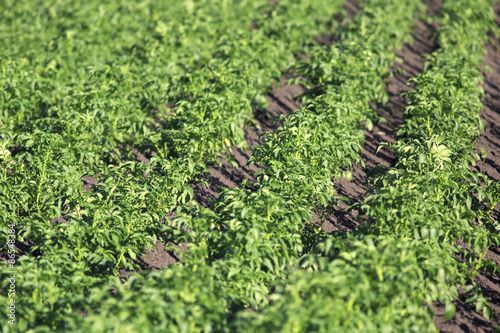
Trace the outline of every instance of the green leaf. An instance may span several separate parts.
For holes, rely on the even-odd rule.
[[[372,120],[368,118],[367,120],[366,118],[366,125],[365,125],[368,131],[372,131],[374,126]]]
[[[443,315],[443,320],[446,321],[454,317],[456,310],[456,309],[455,305],[451,302],[447,302],[446,304],[445,302],[445,307]]]
[[[137,258],[137,256],[135,252],[130,248],[128,248],[127,251],[131,259],[132,258],[134,260],[138,259]]]

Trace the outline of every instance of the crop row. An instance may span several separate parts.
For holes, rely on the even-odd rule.
[[[439,49],[427,58],[423,72],[411,80],[415,85],[415,91],[405,93],[408,103],[405,113],[405,122],[399,129],[400,141],[390,146],[395,152],[398,160],[396,167],[383,170],[375,178],[365,200],[352,208],[359,210],[366,223],[352,234],[342,238],[332,236],[319,246],[316,254],[303,257],[301,263],[307,270],[297,271],[278,287],[271,306],[260,312],[243,314],[240,328],[256,331],[359,331],[410,332],[435,331],[431,306],[438,301],[445,304],[443,320],[451,319],[455,312],[454,299],[458,298],[458,287],[462,288],[467,300],[487,317],[491,318],[491,308],[473,279],[480,268],[493,272],[499,269],[496,264],[483,258],[491,244],[499,244],[499,224],[488,215],[499,200],[498,186],[481,174],[472,172],[470,168],[479,157],[474,150],[481,122],[479,115],[483,91],[480,85],[482,78],[480,67],[485,50],[484,45],[489,33],[497,29],[490,1],[448,0],[443,3],[438,39]]]
[[[313,206],[329,206],[334,200],[333,185],[329,179],[337,172],[326,170],[321,177],[316,160],[323,157],[319,145],[329,144],[338,146],[338,157],[331,162],[339,163],[352,153],[361,150],[362,139],[355,145],[349,144],[345,148],[334,136],[324,137],[329,133],[335,133],[337,126],[348,133],[355,131],[352,136],[362,136],[362,120],[375,118],[375,112],[368,106],[371,101],[384,101],[384,79],[388,74],[387,69],[395,58],[391,50],[411,38],[412,20],[422,6],[414,1],[400,2],[381,0],[363,1],[361,15],[353,20],[348,29],[342,32],[342,43],[333,45],[329,53],[319,48],[310,54],[313,63],[336,64],[332,77],[346,73],[343,80],[320,86],[325,91],[308,100],[309,107],[298,112],[286,119],[281,133],[297,131],[300,135],[292,137],[297,144],[312,142],[311,138],[303,138],[300,129],[308,123],[298,121],[298,114],[304,114],[323,126],[317,136],[316,145],[309,156],[293,151],[289,161],[284,160],[284,165],[288,167],[294,163],[301,163],[310,170],[309,174],[300,174],[287,170],[288,174],[276,173],[271,163],[261,163],[270,168],[259,176],[258,188],[255,192],[245,189],[244,183],[240,188],[224,191],[214,203],[213,210],[185,206],[176,218],[175,223],[166,230],[174,242],[186,241],[190,244],[186,253],[179,253],[184,262],[145,277],[134,274],[125,284],[116,280],[107,284],[116,294],[103,293],[101,288],[92,289],[92,298],[77,305],[89,312],[85,318],[65,319],[67,327],[74,325],[98,331],[111,328],[122,331],[132,330],[207,331],[229,331],[235,324],[236,315],[247,306],[258,308],[267,305],[271,281],[287,277],[286,270],[291,268],[300,256],[309,252],[313,245],[325,236],[309,222]],[[379,31],[384,38],[376,42],[359,45],[360,40],[369,40],[370,31]],[[336,111],[341,102],[334,97],[349,98],[353,105]],[[353,88],[360,82],[367,82],[360,88],[341,90],[343,85]],[[271,146],[273,133],[262,147]],[[277,154],[270,154],[278,161],[283,157]],[[399,33],[395,39],[392,35],[396,27]],[[260,158],[260,153],[256,149],[255,158]],[[315,52],[326,57],[315,56]]]
[[[399,128],[398,134],[403,137],[394,145],[389,145],[395,153],[398,160],[396,167],[385,171],[374,179],[370,197],[357,206],[361,213],[367,215],[366,233],[380,235],[392,235],[406,239],[417,239],[428,247],[429,257],[437,261],[444,259],[450,272],[445,275],[450,286],[456,283],[465,288],[469,303],[475,301],[477,310],[482,312],[488,319],[491,315],[491,310],[473,279],[480,269],[487,269],[491,272],[498,270],[497,264],[483,259],[492,244],[500,244],[500,224],[489,215],[499,200],[498,183],[492,182],[485,174],[473,172],[471,168],[480,157],[474,146],[484,125],[479,116],[483,96],[481,66],[489,33],[498,31],[490,1],[446,1],[443,6],[444,15],[438,41],[441,48],[427,59],[424,72],[411,80],[415,86],[415,91],[403,93],[409,102],[404,115],[405,123]],[[461,6],[469,6],[475,4],[474,10],[463,11]],[[451,287],[450,294],[456,298],[456,290]],[[463,254],[463,259],[456,258],[456,254]]]
[[[159,1],[124,2],[71,2],[55,0],[36,3],[4,1],[1,5],[5,9],[0,24],[6,47],[0,51],[0,113],[0,218],[2,222],[2,251],[6,250],[8,225],[15,224],[19,243],[25,242],[32,253],[17,260],[17,268],[25,274],[18,280],[19,300],[17,331],[38,325],[39,330],[61,327],[60,320],[73,321],[74,310],[92,301],[91,293],[98,291],[108,295],[107,280],[120,267],[134,268],[136,258],[162,234],[160,221],[178,204],[188,202],[193,194],[188,182],[229,143],[243,144],[242,125],[251,122],[253,107],[262,100],[271,83],[278,81],[282,69],[293,63],[295,54],[306,49],[314,36],[331,28],[332,14],[341,11],[341,1],[233,1],[190,1],[170,3]],[[147,155],[148,149],[157,152],[148,165],[134,162],[133,147]],[[82,176],[95,176],[100,182],[87,191],[82,188]]]
[[[37,258],[23,257],[19,263],[25,273],[18,283],[25,294],[18,327],[38,324],[40,330],[58,327],[77,330],[77,324],[97,331],[112,328],[124,331],[154,326],[158,329],[167,327],[172,330],[223,330],[228,328],[228,319],[244,306],[266,304],[269,290],[265,282],[279,277],[286,265],[303,253],[304,245],[310,247],[302,231],[304,224],[310,217],[310,197],[330,203],[333,186],[327,196],[318,196],[325,180],[295,193],[293,188],[297,183],[277,180],[288,189],[288,195],[262,174],[260,189],[251,196],[243,187],[232,194],[229,190],[221,196],[218,209],[213,213],[196,208],[188,213],[201,214],[198,219],[184,214],[185,221],[190,224],[192,234],[182,236],[193,242],[184,263],[152,275],[147,279],[134,275],[124,285],[116,278],[106,278],[106,271],[120,266],[127,256],[133,258],[148,231],[145,221],[159,219],[161,210],[156,210],[157,216],[140,210],[156,206],[171,207],[150,193],[153,186],[144,186],[136,181],[146,170],[150,175],[142,182],[161,181],[151,175],[157,169],[173,171],[165,174],[174,179],[185,179],[174,172],[181,170],[172,166],[175,161],[181,161],[179,152],[169,156],[158,150],[165,163],[154,169],[143,165],[125,164],[118,168],[101,168],[107,179],[89,193],[77,189],[71,198],[80,197],[68,223],[56,224],[49,233],[46,213],[58,197],[60,210],[69,200],[43,185],[49,183],[65,187],[56,183],[56,173],[73,175],[75,185],[82,174],[70,169],[80,162],[92,162],[91,156],[82,156],[62,148],[76,144],[63,135],[49,135],[51,130],[59,134],[58,117],[45,117],[26,123],[36,126],[45,122],[54,127],[44,127],[45,133],[30,132],[31,137],[17,139],[16,143],[21,147],[13,156],[24,158],[9,166],[11,173],[5,173],[6,196],[23,195],[25,204],[31,204],[29,210],[21,205],[9,210],[17,223],[29,220],[22,235],[33,239],[44,255]],[[345,80],[353,85],[366,81],[364,71],[371,70],[374,91],[370,97],[359,91],[352,101],[362,98],[365,103],[360,111],[355,106],[346,112],[353,119],[351,124],[359,130],[364,111],[374,115],[367,103],[384,91],[383,78],[387,75],[388,59],[395,59],[390,50],[408,39],[413,15],[419,6],[412,2],[396,5],[390,1],[368,1],[362,6],[366,14],[357,18],[343,34],[346,42],[333,47],[333,54],[353,70]],[[362,50],[356,46],[359,40],[370,39],[366,24],[372,30],[386,33],[382,50],[373,40],[367,47],[366,57],[359,61],[355,59]],[[177,111],[193,121],[195,115],[186,111],[180,101],[170,122],[181,124]],[[61,170],[54,168],[54,157],[61,159],[68,168]],[[402,33],[395,39],[390,38],[390,29],[399,26]],[[202,232],[212,220],[214,227],[206,238]],[[25,185],[17,192],[11,191],[12,185]],[[246,200],[251,202],[246,209],[237,203]],[[238,221],[240,215],[245,222],[255,222],[250,227]],[[191,93],[186,100],[203,98]],[[184,219],[178,218],[179,234]],[[261,231],[278,221],[277,227]],[[346,149],[353,151],[360,150],[359,145]],[[191,131],[184,129],[178,132],[181,136]],[[132,220],[142,220],[142,225],[133,224]],[[98,128],[92,122],[84,128]],[[45,113],[52,105],[39,108]],[[28,192],[30,180],[36,185]],[[390,10],[386,12],[380,9],[384,4]],[[336,69],[340,75],[343,68],[340,64]],[[104,207],[96,207],[95,203],[104,202]],[[186,168],[192,172],[197,167]],[[107,90],[110,85],[102,83]]]
[[[1,21],[11,46],[2,50],[1,105],[2,173],[0,211],[4,232],[9,224],[15,223],[22,239],[33,241],[44,254],[66,252],[76,261],[112,269],[131,265],[127,258],[133,259],[154,242],[152,235],[160,236],[157,223],[180,203],[187,203],[192,197],[192,189],[186,184],[200,172],[206,161],[215,159],[228,142],[243,144],[243,125],[251,120],[253,105],[279,77],[282,69],[293,63],[293,55],[307,47],[306,42],[327,27],[333,13],[340,11],[340,2],[329,4],[325,1],[285,1],[273,5],[256,0],[231,4],[224,2],[179,2],[174,6],[155,1],[122,4],[93,2],[67,5],[62,1],[42,2],[37,6],[27,3],[6,4],[7,11]],[[145,153],[148,149],[157,152],[148,165],[133,163],[132,146]],[[82,189],[81,177],[96,176],[100,183],[87,192]],[[69,223],[52,225],[60,217]],[[165,103],[173,104],[172,109],[165,108]],[[151,109],[159,110],[151,116]]]
[[[453,315],[452,299],[456,296],[455,282],[466,283],[481,266],[496,267],[481,260],[495,233],[496,224],[486,215],[498,200],[498,190],[485,177],[470,172],[481,95],[479,66],[484,50],[482,44],[494,22],[489,1],[445,1],[439,37],[441,49],[432,55],[423,74],[415,79],[416,92],[408,94],[410,102],[400,134],[405,136],[394,147],[400,164],[374,179],[373,194],[357,207],[367,218],[367,226],[344,238],[325,235],[309,221],[314,208],[325,216],[336,201],[332,175],[348,177],[347,169],[360,160],[358,155],[363,143],[362,124],[369,128],[378,119],[369,102],[387,102],[384,81],[395,58],[391,50],[410,40],[413,19],[422,6],[419,1],[368,0],[361,3],[362,11],[347,28],[339,31],[341,42],[329,48],[317,47],[310,51],[307,59],[296,70],[308,79],[310,94],[304,97],[306,107],[283,119],[283,125],[276,133],[268,133],[264,144],[255,148],[251,161],[267,167],[258,176],[258,189],[252,192],[244,187],[224,191],[213,205],[213,210],[184,206],[174,224],[163,229],[172,241],[190,243],[182,263],[145,276],[133,275],[125,282],[106,275],[140,252],[149,241],[147,235],[158,234],[158,221],[179,202],[187,202],[191,196],[183,184],[200,170],[204,162],[214,158],[229,138],[238,144],[243,140],[237,129],[251,116],[251,102],[259,93],[244,95],[249,104],[217,103],[242,97],[236,77],[245,82],[252,78],[233,73],[222,75],[228,67],[247,72],[242,63],[233,67],[225,55],[216,72],[199,65],[219,58],[212,53],[180,71],[174,90],[157,91],[175,101],[172,111],[164,110],[163,129],[158,136],[146,127],[131,141],[114,138],[102,165],[71,147],[94,139],[72,141],[72,129],[61,132],[74,116],[58,122],[65,112],[53,118],[37,115],[25,122],[34,128],[17,128],[18,122],[9,123],[9,131],[16,134],[26,129],[33,137],[10,136],[6,142],[1,203],[7,206],[4,222],[16,221],[20,235],[34,240],[44,255],[37,258],[25,256],[17,263],[24,271],[18,282],[22,306],[17,329],[38,326],[38,331],[58,329],[77,331],[226,331],[233,329],[258,331],[351,330],[420,331],[432,323],[428,308],[421,307],[437,299],[447,303],[446,316]],[[160,153],[148,166],[131,162],[112,168],[119,143],[152,148]],[[103,183],[84,193],[79,187],[81,176],[97,165]],[[463,265],[454,256],[460,249],[453,245],[461,235],[473,250]],[[238,50],[233,59],[238,63],[244,52],[227,40],[218,44],[220,53]],[[86,129],[99,130],[99,135],[117,136],[88,116]],[[68,223],[49,225],[49,219],[71,209]],[[258,30],[267,32],[266,23],[252,12],[249,20]],[[154,27],[164,43],[171,36],[164,22]],[[181,35],[174,45],[194,51],[189,37]],[[147,99],[136,98],[141,113],[166,101],[139,104]],[[301,35],[287,42],[295,52],[305,38]],[[176,195],[163,178],[182,185]],[[473,287],[479,309],[489,308]],[[264,308],[271,298],[273,304],[257,312],[240,311],[245,307]],[[41,112],[62,106],[37,104]],[[132,131],[125,126],[115,133],[129,135]],[[477,184],[481,178],[491,190],[485,191]],[[206,17],[216,17],[224,8],[217,8]],[[57,18],[57,12],[47,6],[47,15]],[[209,28],[202,28],[199,36],[212,35]],[[35,127],[45,123],[44,133],[36,133]],[[187,6],[188,17],[200,9]],[[140,9],[155,13],[145,2]],[[254,85],[261,92],[270,84]],[[289,62],[276,65],[276,74]],[[256,79],[270,74],[256,71]],[[109,118],[104,124],[121,121]],[[269,297],[271,285],[277,291]],[[131,126],[146,122],[133,120]],[[22,198],[16,207],[13,198]],[[68,27],[58,27],[67,35]],[[16,163],[9,160],[11,150]],[[232,119],[227,128],[224,119]]]

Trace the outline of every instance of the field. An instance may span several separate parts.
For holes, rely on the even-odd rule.
[[[130,1],[0,0],[0,35],[3,42],[0,51],[0,295],[2,332],[497,332],[500,321],[500,2],[491,0],[236,0]]]

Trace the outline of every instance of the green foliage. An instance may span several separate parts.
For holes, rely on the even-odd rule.
[[[5,1],[2,5],[6,10],[0,21],[7,47],[0,50],[0,81],[2,86],[0,124],[2,136],[2,180],[0,201],[2,222],[17,224],[20,238],[32,240],[45,255],[56,254],[62,248],[70,249],[77,243],[77,258],[95,263],[131,268],[128,258],[133,259],[163,234],[163,227],[159,222],[180,204],[185,204],[193,198],[193,191],[188,185],[205,167],[206,162],[216,159],[229,142],[244,145],[242,126],[251,122],[253,106],[279,77],[282,70],[293,62],[295,54],[306,48],[312,36],[331,26],[331,15],[340,9],[340,1],[333,5],[324,1],[287,1],[274,4],[259,0],[242,2],[208,1],[166,3],[157,1],[127,2],[66,2],[56,0],[37,3]],[[100,183],[84,192],[80,180],[84,176],[96,177]],[[149,165],[133,163],[137,150],[151,157]],[[60,225],[53,220],[63,218],[67,223]],[[152,149],[157,156],[149,155]]]
[[[284,283],[280,283],[276,288],[276,294],[272,296],[272,305],[257,313],[241,312],[236,323],[237,331],[275,332],[303,332],[307,331],[324,332],[338,331],[343,332],[411,332],[436,331],[428,309],[421,306],[423,301],[430,297],[429,292],[443,295],[447,289],[449,298],[457,295],[457,290],[448,286],[447,276],[458,274],[452,262],[453,249],[448,243],[410,241],[387,237],[367,237],[356,240],[354,237],[333,243],[331,238],[324,244],[331,249],[326,253],[312,254],[303,258],[302,263],[303,270],[294,271]],[[432,246],[437,252],[449,254],[438,258],[428,250]]]
[[[453,244],[456,249],[448,255],[462,252],[464,260],[456,259],[449,264],[459,268],[459,274],[447,277],[450,285],[458,284],[473,294],[469,302],[475,301],[477,310],[482,312],[488,319],[491,315],[491,309],[473,279],[480,269],[497,270],[499,266],[483,259],[491,244],[500,244],[498,232],[500,225],[489,215],[498,201],[497,186],[483,174],[470,170],[480,156],[473,149],[483,123],[478,116],[484,91],[481,87],[482,77],[480,68],[485,50],[484,45],[489,33],[495,30],[494,13],[488,1],[446,1],[443,5],[443,14],[438,40],[440,48],[427,58],[423,72],[411,80],[416,90],[402,94],[409,100],[404,115],[404,124],[400,126],[398,133],[401,137],[395,144],[385,144],[393,149],[398,160],[396,167],[385,170],[374,178],[366,199],[353,207],[365,216],[367,224],[361,229],[365,233],[419,240],[428,246],[433,242]],[[429,248],[436,258],[447,255]],[[468,10],[464,11],[462,6],[473,6]]]
[[[2,223],[1,249],[6,249],[6,228],[15,223],[18,241],[30,241],[31,252],[17,260],[17,327],[3,327],[3,331],[161,332],[262,331],[433,331],[430,303],[441,300],[445,305],[445,319],[453,317],[457,286],[463,286],[469,301],[488,317],[492,310],[472,280],[479,269],[498,270],[494,263],[482,260],[490,244],[498,242],[498,224],[490,215],[500,196],[499,184],[469,170],[478,157],[472,148],[478,134],[483,43],[495,25],[490,1],[450,0],[444,2],[438,41],[441,47],[428,58],[423,72],[414,79],[416,91],[405,94],[409,101],[398,142],[392,146],[399,164],[376,176],[364,202],[354,206],[369,222],[350,235],[326,234],[310,220],[315,211],[323,219],[342,197],[336,197],[333,176],[348,178],[363,146],[363,126],[370,130],[379,119],[370,105],[388,102],[384,81],[390,76],[388,69],[397,59],[392,50],[411,40],[413,20],[423,8],[421,1],[369,0],[359,2],[362,10],[347,27],[338,28],[339,42],[327,47],[310,44],[312,37],[333,28],[332,15],[341,11],[341,1],[313,0],[184,1],[94,2],[3,2],[0,29],[8,47],[0,49],[0,215]],[[311,90],[302,97],[304,107],[284,118],[278,131],[264,134],[264,143],[254,148],[250,162],[264,166],[256,184],[223,191],[208,210],[192,204],[193,190],[188,185],[231,144],[244,148],[243,126],[252,124],[252,108],[265,104],[264,94],[289,66]],[[177,251],[183,263],[122,280],[116,276],[119,269],[136,269],[139,256],[159,240],[188,244],[187,252]],[[96,178],[99,183],[86,190],[81,187],[84,175]],[[150,157],[149,164],[134,162],[137,151]],[[309,57],[295,64],[294,56],[303,51]],[[172,222],[165,216],[176,209],[178,214]],[[1,269],[0,277],[6,280],[7,269]],[[455,245],[459,239],[468,246]]]
[[[0,24],[6,47],[0,51],[0,138],[1,142],[0,213],[2,224],[1,248],[6,249],[5,230],[9,224],[15,224],[18,240],[33,243],[21,271],[30,271],[41,279],[18,280],[19,302],[27,311],[18,313],[20,331],[28,328],[72,330],[71,321],[81,322],[77,311],[91,312],[100,307],[94,303],[88,306],[79,301],[78,290],[85,296],[111,288],[107,275],[116,275],[119,268],[136,269],[139,255],[166,235],[166,215],[193,198],[193,190],[187,185],[231,143],[244,147],[242,126],[252,123],[252,109],[265,101],[264,94],[278,81],[283,69],[292,65],[296,54],[305,52],[314,36],[333,28],[332,15],[341,11],[341,1],[311,1],[293,0],[276,3],[261,0],[241,1],[208,1],[70,2],[55,0],[34,2],[0,2],[4,10]],[[82,189],[83,176],[95,177],[99,183],[88,190]],[[66,280],[87,275],[76,291]],[[150,157],[150,164],[134,162],[137,151]],[[43,301],[31,300],[29,290],[36,291],[39,283]],[[42,276],[49,269],[57,273]],[[268,289],[258,293],[264,298]],[[59,309],[59,314],[47,311]],[[110,300],[114,294],[105,293]]]
[[[25,259],[18,262],[24,272],[16,275],[16,285],[19,289],[19,295],[23,295],[21,306],[16,307],[17,326],[13,330],[44,332],[59,331],[92,332],[158,332],[227,331],[227,321],[231,316],[223,285],[217,276],[214,268],[176,265],[170,269],[152,273],[146,277],[136,274],[130,277],[124,283],[117,277],[96,278],[83,273],[81,265],[69,265],[69,259],[63,254],[57,259]],[[8,326],[3,326],[5,332],[10,332]],[[6,274],[3,269],[1,277],[5,279]],[[32,322],[33,317],[37,318],[36,324]]]

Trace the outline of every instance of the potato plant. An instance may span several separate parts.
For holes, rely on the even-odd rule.
[[[351,234],[325,234],[310,221],[314,209],[325,216],[338,201],[332,177],[348,177],[363,145],[363,127],[370,129],[380,119],[370,105],[388,102],[384,81],[390,74],[387,69],[398,59],[392,51],[410,40],[414,20],[425,8],[419,0],[360,0],[361,13],[353,18],[348,27],[336,27],[339,41],[330,46],[315,46],[310,42],[313,36],[333,28],[332,14],[341,12],[342,1],[161,1],[83,2],[46,1],[37,3],[4,1],[0,24],[8,46],[0,50],[0,172],[1,247],[5,250],[8,225],[15,224],[18,240],[31,247],[29,252],[16,260],[18,297],[17,325],[1,327],[3,331],[147,332],[316,331],[434,331],[430,303],[439,300],[445,304],[445,319],[452,318],[459,286],[463,288],[470,301],[488,317],[492,311],[472,279],[479,269],[497,270],[496,264],[483,260],[486,248],[498,241],[498,224],[488,215],[500,197],[499,185],[469,170],[478,157],[472,148],[477,137],[482,93],[480,67],[485,41],[495,25],[490,0],[444,0],[438,35],[439,49],[428,57],[423,73],[414,78],[416,91],[405,93],[409,101],[398,142],[392,146],[399,163],[375,176],[365,201],[353,207],[364,214],[366,224]],[[232,144],[244,147],[242,126],[252,123],[252,107],[264,104],[263,96],[287,67],[296,71],[310,90],[303,97],[304,107],[281,119],[282,125],[277,131],[264,134],[264,143],[253,150],[250,162],[264,166],[251,191],[246,183],[220,194],[209,210],[191,203],[193,192],[187,184]],[[125,280],[117,277],[119,268],[136,269],[138,256],[158,240],[189,243],[187,251],[178,253],[182,261],[156,272],[135,273]],[[134,162],[136,150],[149,155],[149,164]],[[94,176],[99,182],[84,190],[82,176]],[[170,224],[165,215],[174,210],[179,214]],[[308,60],[296,61],[295,54],[305,52]],[[455,244],[460,238],[470,250]],[[7,270],[2,268],[0,277],[5,280]],[[9,301],[2,293],[0,303]]]
[[[443,320],[451,319],[456,311],[454,303],[460,287],[470,303],[487,318],[492,316],[491,308],[473,279],[480,268],[493,272],[499,269],[496,264],[484,258],[489,245],[498,243],[498,222],[484,213],[498,203],[497,186],[484,175],[472,172],[470,167],[478,157],[472,149],[479,133],[480,121],[478,114],[482,95],[480,67],[488,34],[496,30],[493,10],[489,1],[447,1],[443,4],[438,37],[439,49],[428,58],[423,72],[413,79],[415,90],[406,94],[409,100],[405,113],[405,122],[399,129],[400,139],[392,146],[398,158],[397,165],[382,172],[375,177],[364,201],[352,207],[364,214],[366,223],[354,232],[343,237],[331,235],[316,247],[316,252],[303,257],[299,263],[305,270],[294,270],[285,282],[278,282],[271,306],[254,313],[241,313],[236,321],[238,329],[258,331],[337,331],[410,332],[437,331],[433,324],[431,305],[437,301],[445,303]],[[458,240],[464,242],[466,246],[459,245]]]
[[[18,240],[30,245],[28,253],[19,262],[19,269],[32,275],[17,280],[23,291],[16,329],[63,330],[82,313],[96,306],[83,300],[93,294],[109,297],[109,275],[116,275],[120,268],[133,269],[140,254],[165,235],[166,214],[192,199],[193,191],[187,184],[226,149],[227,143],[243,144],[242,125],[252,124],[252,107],[262,103],[272,83],[279,81],[282,70],[294,63],[296,54],[303,53],[312,43],[312,37],[333,28],[332,14],[341,12],[341,1],[282,1],[278,3],[263,1],[183,1],[174,3],[154,0],[111,2],[24,1],[16,2],[6,0],[0,3],[4,10],[0,24],[6,47],[0,51],[0,131],[1,153],[0,214],[2,222],[1,250],[6,250],[7,225],[15,224]],[[135,163],[135,149],[147,155],[152,149],[149,164]],[[81,179],[85,176],[97,178],[98,184],[84,190]]]
[[[286,117],[280,117],[284,124],[276,132],[267,133],[264,144],[254,147],[249,163],[258,163],[266,167],[258,176],[258,189],[253,193],[244,186],[221,193],[210,210],[199,207],[187,207],[174,222],[171,234],[190,244],[187,252],[181,255],[189,262],[213,263],[218,261],[239,258],[242,267],[250,266],[256,276],[255,285],[281,277],[287,267],[309,252],[328,236],[310,222],[314,208],[326,214],[337,201],[347,199],[336,196],[332,179],[334,175],[349,176],[343,170],[351,168],[356,161],[360,161],[359,155],[363,142],[362,122],[375,117],[375,112],[369,107],[369,102],[383,102],[385,94],[384,80],[388,75],[387,68],[396,58],[392,50],[409,38],[413,26],[412,19],[422,7],[421,3],[413,1],[395,3],[381,0],[363,2],[363,13],[346,28],[338,33],[346,39],[327,48],[318,47],[310,60],[312,68],[320,67],[329,68],[334,79],[324,83],[324,79],[303,64],[298,67],[318,85],[312,90],[316,94],[304,99],[308,106]],[[354,43],[362,39],[362,35],[378,29],[383,33],[396,27],[402,30],[397,39],[389,38],[381,39],[378,44],[358,45]],[[257,308],[267,304],[267,299],[255,294],[250,287],[242,291],[245,296],[255,299],[249,305]],[[395,26],[382,23],[371,14],[374,8],[387,8],[384,14]],[[374,25],[370,30],[364,30],[367,25]]]

